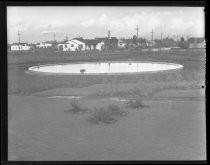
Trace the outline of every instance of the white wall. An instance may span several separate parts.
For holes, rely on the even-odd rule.
[[[102,50],[103,46],[104,46],[104,42],[103,41],[101,42],[96,45],[96,49],[98,50]]]
[[[68,41],[64,44],[58,44],[58,47],[61,46],[63,47],[63,51],[76,51],[77,48],[78,50],[78,45],[76,43],[69,41]]]
[[[19,50],[30,50],[30,46],[29,46],[25,44],[26,45],[12,45],[11,48],[12,51]]]
[[[79,51],[79,45],[82,45],[81,51],[83,51],[87,48],[86,47],[85,43],[82,42],[78,40],[74,39],[73,40],[69,40],[76,43],[77,44],[77,48]]]
[[[47,48],[52,46],[52,44],[48,43],[39,43],[41,44],[37,45],[37,47],[42,48]]]

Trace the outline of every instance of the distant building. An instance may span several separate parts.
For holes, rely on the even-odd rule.
[[[126,43],[124,41],[120,40],[118,42],[118,48],[125,48],[126,47]]]
[[[11,44],[11,51],[25,51],[30,50],[30,46],[26,43],[13,43],[15,44]]]
[[[94,50],[98,50],[100,51],[105,49],[108,50],[112,50],[118,48],[118,39],[114,37],[113,37],[109,39],[107,38],[99,38],[91,39],[75,38],[71,40],[64,42],[62,42],[58,43],[58,50],[63,51],[77,51]]]
[[[75,42],[70,40],[65,42],[60,42],[58,45],[58,50],[61,51],[76,51],[78,47],[78,44]]]
[[[104,49],[104,41],[99,39],[85,39],[84,41],[86,46],[85,49],[88,50],[100,50]]]
[[[61,51],[84,51],[85,49],[85,45],[84,41],[80,41],[79,39],[74,39],[64,42],[62,42],[58,43],[58,50]]]
[[[86,46],[83,38],[75,38],[71,40],[69,41],[71,41],[75,43],[76,43],[76,49],[74,50],[80,51],[84,51],[85,50],[85,46]]]
[[[190,48],[205,48],[206,45],[205,40],[204,38],[190,38],[188,39],[189,47]]]
[[[58,43],[57,47],[59,51],[70,51],[70,44],[69,44],[65,42],[62,42]]]
[[[36,47],[41,48],[47,48],[52,47],[52,43],[44,42],[42,42],[38,44],[37,43]]]
[[[149,47],[153,47],[155,45],[155,41],[153,40],[154,41],[150,40],[148,41],[147,41],[146,45]]]
[[[104,49],[107,50],[116,50],[118,47],[118,39],[115,37],[110,37],[112,38],[105,37],[107,38],[96,38],[97,40],[105,42],[104,43]]]

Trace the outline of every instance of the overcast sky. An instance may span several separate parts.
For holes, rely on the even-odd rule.
[[[48,40],[53,40],[53,32],[56,32],[56,40],[63,40],[66,35],[68,35],[69,39],[80,36],[84,38],[105,37],[107,36],[108,30],[111,30],[111,35],[120,38],[122,37],[129,38],[136,34],[136,26],[139,25],[139,37],[151,38],[151,31],[154,30],[154,38],[160,38],[162,31],[163,35],[163,38],[169,35],[171,37],[175,36],[204,37],[204,7],[8,7],[7,10],[8,43],[18,42],[18,38],[17,34],[19,29],[21,36],[21,42],[35,43]]]

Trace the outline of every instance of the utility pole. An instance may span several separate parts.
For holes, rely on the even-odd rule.
[[[19,31],[18,32],[18,42],[20,45],[20,35],[21,35]]]
[[[138,24],[136,29],[137,31],[137,40],[138,38],[138,29],[139,31]]]
[[[161,49],[162,47],[162,39],[163,33],[161,31]]]
[[[54,41],[55,43],[55,38],[56,36],[55,31],[53,37],[54,37]]]
[[[137,31],[137,46],[138,44],[138,29],[139,31],[138,24],[136,29]]]
[[[152,47],[153,45],[153,32],[154,34],[153,28],[151,33],[152,35]]]
[[[110,35],[110,30],[108,30],[108,39],[110,39],[111,33]]]
[[[19,31],[18,32],[18,46],[20,52],[20,35],[21,35]]]

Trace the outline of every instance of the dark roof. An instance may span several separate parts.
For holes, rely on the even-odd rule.
[[[29,44],[27,43],[12,43],[11,46],[14,45],[22,45],[22,46],[26,44],[27,45]]]
[[[195,38],[189,38],[188,41],[190,43],[195,43],[193,42],[200,43],[202,42],[206,39],[202,38],[197,38],[193,37]]]
[[[94,45],[99,43],[100,41],[97,39],[86,39],[84,40],[85,44],[89,44]]]
[[[42,42],[45,43],[51,44],[55,41],[45,41],[47,42]]]
[[[104,38],[94,38],[99,41],[99,42],[104,41],[109,38],[106,38],[108,37]]]
[[[58,42],[58,44],[67,44],[66,41],[60,41],[62,42]]]
[[[119,40],[115,37],[111,37],[111,40],[116,39],[114,40]]]

